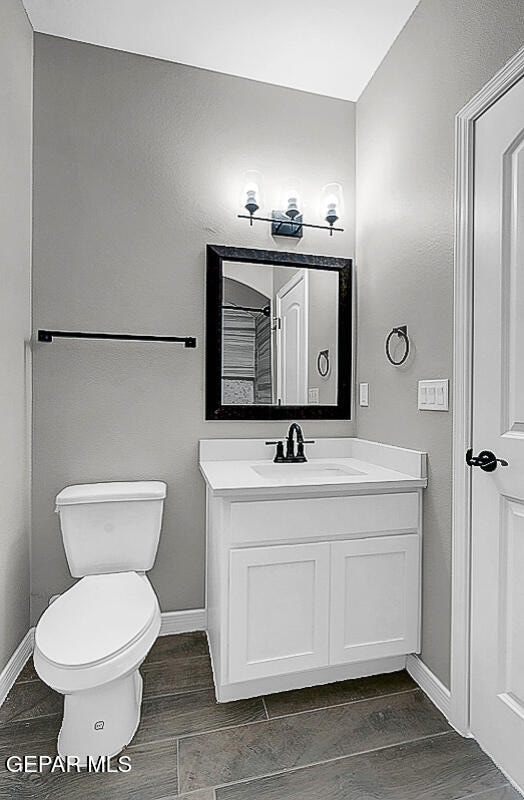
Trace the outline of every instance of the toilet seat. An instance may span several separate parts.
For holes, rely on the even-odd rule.
[[[150,624],[157,607],[156,597],[148,580],[134,572],[86,576],[53,602],[42,616],[36,629],[35,638],[36,645],[47,660],[63,667],[75,668],[91,666],[113,657],[132,644]]]
[[[160,612],[156,596],[146,576],[132,572],[124,572],[86,576],[53,602],[43,614],[36,627],[34,661],[36,670],[47,683],[59,691],[76,691],[110,681],[139,665],[157,636],[160,625]]]

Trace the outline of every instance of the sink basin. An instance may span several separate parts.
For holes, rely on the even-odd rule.
[[[306,463],[294,463],[284,464],[274,463],[251,467],[255,472],[262,477],[267,478],[280,479],[284,481],[294,480],[300,480],[314,478],[325,478],[364,475],[364,472],[347,466],[334,464],[316,464],[308,462]]]

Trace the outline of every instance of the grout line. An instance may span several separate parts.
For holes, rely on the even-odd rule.
[[[144,696],[143,703],[147,703],[163,697],[163,698],[171,696],[176,697],[181,695],[185,696],[189,694],[201,694],[205,692],[208,692],[214,688],[212,687],[204,687],[199,689],[195,689],[191,691],[179,693],[173,693],[164,695],[145,697]]]
[[[266,716],[266,720],[269,720],[270,718],[267,707],[266,702],[264,697],[262,695],[261,699],[264,710]]]
[[[256,720],[243,723],[232,724],[206,730],[186,733],[175,735],[180,739],[203,736],[211,733],[243,727],[245,725],[257,725],[264,724],[278,720],[308,714],[313,714],[319,711],[324,711],[343,706],[351,706],[358,703],[363,703],[372,700],[379,700],[385,697],[390,697],[396,694],[417,693],[424,695],[421,689],[417,688],[396,693],[358,700],[340,704],[333,706],[328,706],[321,708],[302,711],[276,717],[269,717],[269,719]]]
[[[217,732],[220,732],[268,722],[265,718],[260,720],[253,720],[240,723],[222,726],[217,728],[207,729],[203,731],[190,732],[178,734],[176,733],[161,738],[138,742],[137,745],[143,746],[144,745],[155,744],[175,739],[179,740]],[[135,745],[131,744],[128,746],[131,747]]]
[[[180,689],[175,691],[171,691],[158,694],[145,694],[143,698],[144,702],[161,698],[182,696],[190,694],[214,689],[213,685],[209,685],[207,686],[195,686],[190,688],[184,689]]]
[[[127,745],[127,749],[132,749],[136,747],[147,747],[159,744],[163,744],[169,742],[176,742],[178,749],[178,738],[179,738],[176,734],[171,736],[167,736],[164,738],[148,740],[141,740],[135,743],[133,739],[129,745]]]
[[[24,754],[37,752],[42,755],[46,754],[45,750],[39,748],[46,748],[49,746],[54,749],[56,754],[57,735],[49,735],[41,734],[41,735],[29,741],[16,742],[16,752],[23,756]],[[10,747],[9,741],[0,745],[0,751],[7,751]],[[5,759],[2,763],[5,768]],[[2,776],[4,775],[4,771],[1,772]],[[10,753],[13,752],[11,748]]]
[[[290,774],[311,768],[330,764],[359,756],[372,754],[378,752],[418,742],[449,735],[455,733],[453,730],[430,734],[413,739],[403,740],[394,743],[352,753],[302,765],[290,767],[283,770],[252,776],[235,781],[226,783],[218,784],[213,787],[201,787],[198,789],[190,790],[193,792],[214,788],[216,794],[216,789],[226,788],[246,784],[265,779]],[[460,798],[457,800],[465,800],[465,798]]]
[[[42,682],[38,675],[34,676],[36,677],[24,678],[20,679],[20,677],[17,678],[10,691],[17,686],[25,685],[29,683],[35,683]]]
[[[325,706],[321,706],[288,713],[286,714],[277,714],[267,718],[271,720],[284,718],[309,713],[313,713],[317,711],[323,711],[348,705],[352,705],[373,700],[378,700],[395,696],[401,694],[405,694],[417,692],[423,693],[419,686],[414,688],[378,695],[346,701]]]
[[[149,660],[142,662],[139,668],[141,670],[148,671],[160,668],[171,668],[175,669],[188,663],[190,664],[193,662],[200,660],[208,660],[208,656],[203,655],[201,656],[179,657],[173,658],[167,658],[156,661],[149,661]]]
[[[184,739],[203,736],[209,734],[231,730],[248,726],[266,724],[272,720],[262,719],[260,720],[254,720],[241,723],[226,725],[216,728],[195,732],[184,733],[177,736],[178,739]]]
[[[64,712],[55,712],[48,714],[44,714],[32,717],[14,717],[0,724],[0,731],[9,730],[10,727],[19,724],[29,723],[38,720],[56,718],[62,716]]]
[[[198,659],[204,659],[209,660],[210,656],[207,652],[202,654],[192,655],[169,656],[155,660],[150,660],[148,655],[139,668],[142,669],[147,669],[152,667],[156,667],[168,664],[176,664],[181,661],[185,662],[191,662]]]

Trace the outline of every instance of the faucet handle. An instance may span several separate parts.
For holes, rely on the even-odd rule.
[[[297,451],[294,457],[294,462],[299,463],[303,463],[307,461],[304,451],[304,442],[300,441],[297,445]]]
[[[276,445],[276,452],[274,460],[275,463],[281,463],[285,461],[284,452],[284,447],[282,439],[277,441],[266,441],[265,444],[268,445]]]

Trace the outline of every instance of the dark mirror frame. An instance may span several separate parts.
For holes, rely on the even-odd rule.
[[[351,419],[352,339],[352,260],[340,258],[265,250],[232,247],[207,244],[206,297],[206,420]],[[264,265],[331,270],[337,270],[339,278],[339,314],[337,355],[338,405],[310,405],[294,406],[222,404],[221,368],[222,364],[222,330],[223,274],[222,265],[224,261],[243,262]]]

